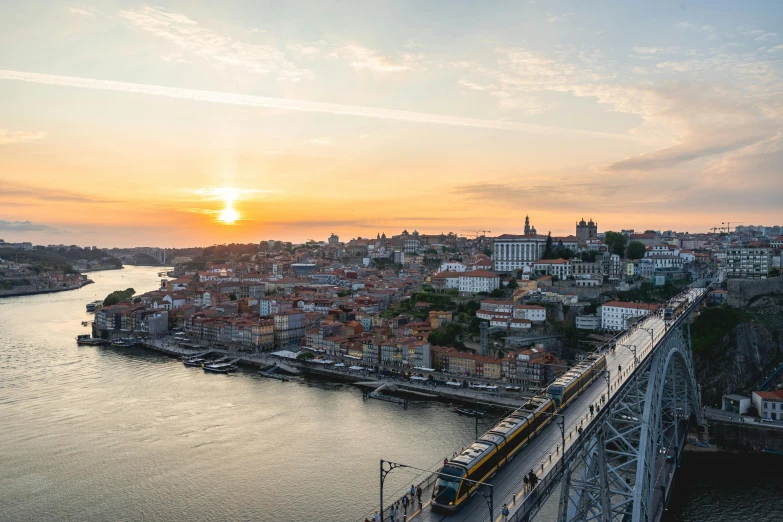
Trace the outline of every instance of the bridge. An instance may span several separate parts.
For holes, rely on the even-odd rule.
[[[704,420],[692,364],[689,318],[706,295],[708,283],[700,279],[683,293],[688,302],[676,316],[667,320],[662,312],[647,316],[616,337],[613,342],[600,348],[606,355],[606,369],[578,397],[547,424],[502,468],[486,480],[490,484],[477,486],[472,498],[456,513],[447,516],[431,510],[431,497],[438,470],[422,470],[400,463],[381,461],[381,503],[384,507],[383,520],[389,520],[389,507],[397,498],[383,500],[383,480],[398,467],[424,473],[422,501],[407,507],[407,522],[500,522],[501,505],[507,504],[510,513],[508,522],[527,522],[533,520],[550,497],[557,500],[558,522],[651,522],[659,520],[665,507],[689,426],[692,421],[704,427]],[[535,487],[527,487],[525,479],[531,473],[535,475]]]

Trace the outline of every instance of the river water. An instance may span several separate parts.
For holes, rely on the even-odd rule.
[[[405,412],[400,406],[377,401],[363,401],[359,390],[350,386],[303,380],[281,383],[243,371],[231,376],[206,374],[200,369],[186,368],[177,360],[141,349],[78,347],[73,337],[89,331],[79,323],[93,317],[85,312],[85,304],[128,286],[141,293],[157,287],[157,268],[128,267],[122,270],[91,273],[96,283],[75,291],[0,300],[0,521],[194,521],[221,520],[353,522],[365,519],[377,503],[379,458],[429,469],[474,438],[474,421],[453,414],[443,403],[416,403]],[[738,513],[762,513],[753,520],[760,522],[772,511],[749,511],[759,501],[744,483],[734,481],[732,509],[703,518],[694,507],[726,500],[726,492],[711,490],[711,481],[702,474],[694,473],[675,516],[665,522],[728,522],[747,519]],[[399,468],[390,474],[385,490],[387,499],[413,481],[415,476]],[[543,511],[537,520],[554,519],[552,508]],[[783,491],[778,471],[775,491]]]
[[[360,390],[350,386],[302,380],[286,383],[260,378],[249,371],[230,376],[206,374],[200,369],[186,368],[175,359],[140,349],[77,347],[73,337],[89,331],[80,322],[89,318],[84,304],[130,286],[142,293],[158,286],[155,268],[129,267],[123,270],[91,273],[96,283],[75,291],[0,300],[0,521],[44,520],[157,520],[362,521],[377,502],[380,457],[427,469],[474,438],[474,421],[454,415],[446,405],[433,403],[412,404],[406,412],[398,405],[375,401],[363,402]],[[410,473],[395,469],[385,488],[387,498],[414,478]]]

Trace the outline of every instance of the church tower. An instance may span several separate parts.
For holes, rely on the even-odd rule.
[[[524,231],[524,235],[530,235],[530,227],[529,216],[526,215]]]

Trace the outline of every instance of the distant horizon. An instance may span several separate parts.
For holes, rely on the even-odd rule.
[[[93,247],[113,249],[149,248],[172,249],[205,248],[212,246],[231,244],[259,244],[263,242],[273,241],[288,242],[294,244],[303,244],[312,239],[318,243],[328,243],[328,235],[321,239],[314,237],[309,237],[299,240],[290,240],[283,238],[272,238],[253,240],[221,242],[199,245],[164,246],[152,244],[134,244],[121,246],[92,243],[80,244],[61,241],[64,236],[58,235],[59,240],[43,243],[37,243],[23,237],[10,241],[4,236],[0,236],[6,243],[13,243],[30,242],[35,246],[61,245],[66,246],[74,245],[82,248]],[[614,229],[598,230],[598,234],[603,234],[609,231],[620,232],[624,230],[634,230],[634,233],[643,233],[647,230],[655,230],[660,233],[670,231],[676,234],[711,234],[711,231],[680,231],[672,229],[645,227],[637,229],[630,227],[623,227]],[[422,235],[434,235],[454,233],[458,236],[471,238],[473,233],[466,234],[453,231],[431,232],[415,227],[410,227],[386,233],[387,239],[400,234],[405,230],[412,234],[415,229]],[[382,234],[387,231],[380,231],[371,235],[351,236],[344,236],[336,230],[328,234],[335,233],[342,244],[354,239],[375,239],[378,233]],[[523,234],[523,229],[518,231],[487,234],[485,236],[490,238],[505,234]],[[553,237],[575,236],[575,230],[569,232],[561,233],[551,232]],[[760,227],[769,228],[782,225],[758,225],[741,225],[739,226]],[[546,236],[550,231],[536,230],[537,234]],[[0,234],[5,232],[0,221]]]

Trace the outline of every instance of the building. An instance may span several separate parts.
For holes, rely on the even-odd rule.
[[[458,278],[458,288],[459,292],[464,294],[473,293],[485,292],[489,293],[496,289],[500,288],[500,277],[496,273],[487,271],[477,270],[459,273]]]
[[[746,414],[751,404],[751,398],[739,395],[723,395],[722,400],[722,410],[742,415]]]
[[[273,315],[274,327],[274,343],[276,348],[284,348],[290,346],[301,346],[305,338],[305,313],[301,311],[292,309],[279,313]]]
[[[546,321],[546,307],[535,305],[519,304],[514,306],[513,313],[513,319],[525,319],[534,323],[542,323]]]
[[[767,277],[772,265],[772,260],[773,252],[770,248],[752,247],[741,248],[735,247],[730,247],[726,253],[726,276],[738,278],[758,278]]]
[[[602,307],[601,318],[601,328],[611,330],[624,330],[628,325],[628,320],[633,318],[645,316],[659,308],[659,305],[613,301],[604,304]]]
[[[597,239],[597,230],[598,226],[596,221],[595,224],[592,219],[586,223],[582,217],[580,222],[576,223],[576,237],[580,244],[586,244],[588,241]]]
[[[534,271],[539,273],[557,277],[562,280],[569,278],[571,275],[571,261],[559,258],[557,259],[539,260],[534,263]]]
[[[769,392],[762,391],[753,391],[751,397],[753,405],[757,410],[760,417],[764,419],[777,420],[783,420],[783,390],[778,390]]]
[[[576,317],[576,328],[582,330],[598,330],[601,326],[601,317],[597,315],[593,314],[591,315],[582,315]]]

